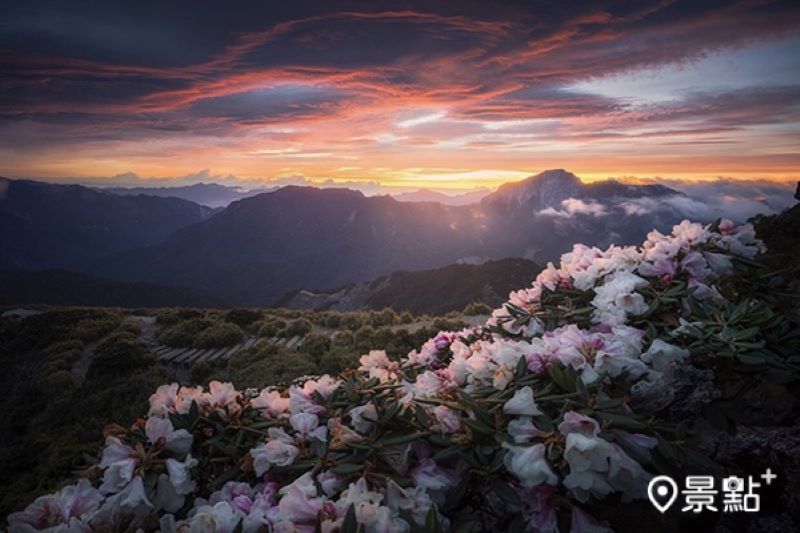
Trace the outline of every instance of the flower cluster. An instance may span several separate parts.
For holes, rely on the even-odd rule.
[[[641,384],[666,383],[676,368],[691,364],[690,352],[673,334],[692,319],[689,302],[724,299],[716,284],[734,272],[737,258],[751,259],[762,249],[751,228],[724,221],[712,227],[684,222],[674,227],[671,236],[652,231],[642,247],[611,247],[605,250],[577,245],[556,265],[548,264],[529,288],[514,292],[484,326],[457,332],[442,332],[400,361],[392,361],[384,351],[373,350],[360,358],[360,367],[335,378],[327,375],[279,388],[240,392],[230,384],[211,382],[208,389],[163,385],[151,396],[149,416],[130,431],[108,436],[93,483],[86,479],[39,499],[9,518],[11,531],[36,531],[51,528],[73,531],[138,528],[166,531],[367,531],[447,530],[480,519],[483,526],[558,531],[559,515],[569,513],[573,530],[605,531],[607,527],[584,508],[613,494],[625,501],[644,497],[647,481],[658,471],[654,456],[670,446],[668,428],[638,416],[627,400]]]

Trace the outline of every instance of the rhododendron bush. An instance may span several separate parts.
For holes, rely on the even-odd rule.
[[[605,250],[577,245],[556,265],[550,264],[529,287],[513,293],[483,326],[456,332],[442,332],[399,362],[376,350],[362,356],[358,370],[301,380],[285,389],[237,390],[230,384],[211,382],[207,388],[163,385],[151,396],[149,413],[130,428],[107,426],[100,460],[77,483],[40,498],[8,519],[13,532],[55,528],[71,531],[142,529],[168,531],[392,531],[481,530],[603,531],[614,508],[642,498],[653,474],[679,471],[699,455],[692,448],[692,434],[709,424],[730,430],[735,426],[738,397],[714,387],[714,376],[735,375],[748,382],[790,383],[797,374],[797,333],[768,288],[772,280],[759,274],[757,257],[763,248],[749,225],[737,227],[725,220],[708,227],[684,221],[668,236],[653,231],[641,247],[611,247]]]

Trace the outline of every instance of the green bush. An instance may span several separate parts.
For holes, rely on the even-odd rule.
[[[307,354],[317,360],[329,350],[331,345],[331,341],[329,337],[323,335],[311,333],[305,337],[302,344],[298,349],[298,350]]]
[[[212,320],[204,318],[195,318],[182,321],[161,331],[158,337],[159,342],[168,346],[183,347],[193,347],[196,336],[200,333],[215,324]]]
[[[313,327],[312,323],[306,319],[298,319],[291,321],[282,332],[281,336],[288,338],[296,336],[300,336],[302,337],[311,332]]]
[[[275,346],[262,344],[235,354],[229,362],[228,369],[229,379],[238,387],[263,387],[270,385],[285,384],[301,376],[318,372],[318,366],[308,354],[296,352]]]
[[[244,328],[261,319],[263,316],[262,312],[258,310],[248,309],[232,309],[226,313],[224,319],[225,321],[236,325],[242,328]]]
[[[141,332],[141,325],[139,321],[133,320],[125,320],[119,325],[118,330],[128,332],[138,336]]]
[[[44,375],[55,373],[55,372],[64,370],[69,371],[72,365],[67,361],[58,357],[57,359],[52,359],[45,362],[40,369],[40,373]]]
[[[197,385],[202,385],[208,382],[214,371],[214,367],[207,361],[199,361],[191,366],[189,377],[192,384]]]
[[[487,305],[483,303],[479,302],[474,302],[467,305],[464,309],[463,314],[467,316],[488,315],[492,313],[492,309]]]
[[[109,336],[97,347],[94,358],[91,363],[87,375],[87,380],[101,380],[107,378],[123,376],[128,373],[143,369],[157,363],[157,358],[148,352],[144,344],[133,334],[126,332],[119,332]]]
[[[341,321],[341,314],[334,312],[326,314],[323,326],[330,328],[339,328]]]
[[[69,351],[73,350],[77,350],[81,351],[84,346],[84,342],[78,339],[71,340],[67,340],[58,342],[51,344],[44,349],[45,354],[58,354]]]
[[[230,346],[241,343],[245,337],[244,333],[240,327],[232,323],[226,322],[218,322],[201,331],[195,338],[192,345],[197,348],[212,348]]]
[[[259,337],[271,338],[277,336],[285,327],[285,322],[283,326],[279,324],[283,321],[269,321],[262,324],[257,332]]]
[[[120,325],[121,317],[117,317],[110,316],[106,318],[96,319],[85,319],[78,322],[75,328],[75,335],[84,342],[90,342],[101,338],[115,330]]]
[[[58,394],[63,391],[71,388],[73,384],[72,376],[68,370],[56,370],[54,372],[42,375],[38,380],[40,387],[52,395]]]
[[[340,322],[340,327],[352,331],[359,329],[363,324],[360,314],[354,313],[349,313],[342,316]]]
[[[344,330],[340,330],[333,336],[331,342],[332,346],[349,346],[355,344],[355,337],[353,333],[349,331]]]
[[[352,346],[338,345],[333,345],[330,350],[319,359],[317,373],[322,373],[335,374],[344,370],[358,367],[360,356],[364,354]]]

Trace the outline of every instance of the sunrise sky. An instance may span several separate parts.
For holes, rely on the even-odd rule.
[[[60,179],[116,178],[117,182],[153,177],[185,182],[203,178],[253,183],[298,176],[314,181],[377,182],[386,186],[468,189],[519,179],[546,168],[565,167],[589,180],[610,177],[705,179],[718,176],[789,181],[800,179],[800,4],[765,1],[734,2],[585,2],[427,2],[411,3],[301,2],[172,2],[4,2],[0,8],[0,176]]]

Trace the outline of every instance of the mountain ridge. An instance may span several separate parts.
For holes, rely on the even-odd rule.
[[[619,196],[634,197],[640,186],[613,185],[602,188],[581,182],[575,175],[562,170],[538,175],[490,194],[480,202],[460,207],[424,202],[401,202],[389,196],[368,197],[356,190],[290,186],[236,201],[210,219],[177,231],[166,241],[145,251],[122,254],[99,263],[94,273],[110,275],[118,279],[222,290],[243,305],[272,305],[288,291],[310,287],[327,291],[352,283],[366,281],[400,270],[423,270],[443,267],[467,258],[499,259],[505,257],[523,257],[540,262],[555,258],[565,251],[565,243],[580,242],[603,245],[640,240],[652,225],[666,230],[678,217],[674,214],[662,221],[644,215],[635,225],[614,216],[598,217],[583,211],[553,217],[541,208],[560,209],[562,200],[578,196],[612,202]],[[667,188],[648,190],[647,196],[672,195],[673,191]],[[509,193],[524,188],[524,194],[509,202]],[[610,204],[608,209],[623,210]]]
[[[420,271],[397,271],[370,281],[351,284],[334,290],[318,291],[303,289],[292,291],[276,302],[274,306],[295,309],[305,309],[346,311],[391,308],[399,312],[408,311],[415,314],[441,314],[464,309],[469,303],[480,302],[495,307],[504,301],[511,290],[529,284],[542,267],[531,261],[518,258],[505,258],[476,265],[464,264],[454,264],[435,269]]]
[[[141,195],[179,198],[210,207],[215,208],[224,207],[237,200],[266,192],[271,192],[277,187],[244,190],[242,187],[211,183],[200,182],[195,184],[176,186],[159,186],[155,187],[137,186],[125,187],[121,186],[101,187],[91,187],[95,190],[123,196],[134,195]]]
[[[120,196],[107,192],[96,191],[81,185],[52,184],[27,180],[14,180],[0,177],[0,250],[6,259],[21,269],[32,270],[55,268],[83,271],[100,258],[108,254],[160,243],[170,236],[175,230],[204,220],[213,214],[213,209],[177,198],[162,198],[151,196]]]

